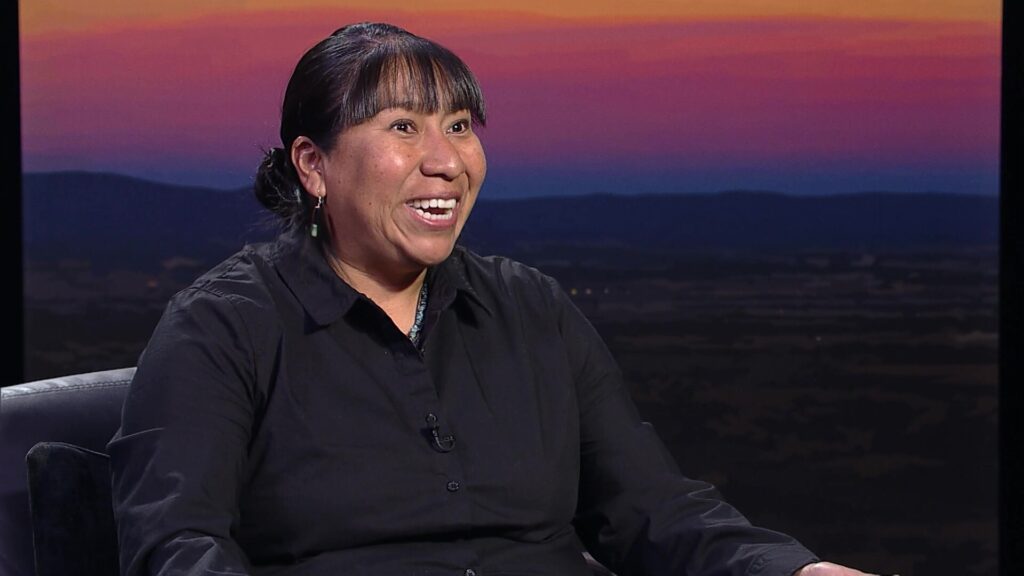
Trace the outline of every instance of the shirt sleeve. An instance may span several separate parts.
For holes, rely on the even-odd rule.
[[[111,459],[113,506],[118,528],[121,569],[123,576],[162,575],[238,575],[250,573],[245,555],[231,535],[238,521],[238,494],[246,464],[248,443],[255,413],[254,368],[251,334],[228,297],[194,288],[179,294],[169,305],[140,360],[123,409],[122,425],[108,447]]]
[[[749,575],[758,574],[788,576],[801,567],[817,560],[812,553],[786,534],[750,525],[746,518],[726,502],[712,485],[683,476],[672,458],[649,424],[642,421],[627,391],[620,370],[599,335],[560,288],[554,287],[560,329],[575,377],[580,413],[581,454],[579,499],[575,523],[578,534],[593,556],[620,575]]]

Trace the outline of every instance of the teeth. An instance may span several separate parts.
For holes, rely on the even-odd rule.
[[[410,202],[410,206],[417,209],[438,208],[446,209],[450,210],[455,208],[457,204],[456,198],[448,199],[433,198],[429,199],[417,199]]]
[[[432,198],[428,199],[418,199],[410,201],[408,205],[417,211],[422,218],[433,221],[446,221],[454,218],[454,210],[457,205],[457,200],[453,198],[451,199]],[[438,210],[444,210],[440,213],[434,213]]]
[[[416,210],[419,215],[429,220],[437,221],[441,221],[450,220],[454,215],[454,211],[451,209],[447,209],[444,213],[440,214],[436,214],[428,212],[421,208],[416,207]]]
[[[451,199],[431,198],[429,199],[417,199],[409,202],[409,206],[415,209],[420,216],[428,220],[435,221],[445,221],[454,218],[454,210],[457,205],[457,200],[453,198]],[[427,211],[430,210],[438,210],[439,208],[445,212],[439,214]]]

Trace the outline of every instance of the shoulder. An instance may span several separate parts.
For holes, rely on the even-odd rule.
[[[275,243],[248,245],[216,265],[170,299],[139,360],[136,378],[142,382],[187,378],[205,373],[205,381],[213,381],[225,373],[243,374],[247,382],[253,381],[263,360],[281,332],[274,292],[280,291],[273,286]]]
[[[500,307],[507,302],[513,302],[519,305],[534,305],[548,308],[559,305],[565,296],[558,282],[550,276],[531,266],[503,256],[482,256],[464,247],[458,246],[453,254],[453,258],[457,264],[457,270],[463,276],[463,280],[481,301],[489,307]]]
[[[521,329],[521,334],[528,336],[530,355],[543,355],[552,352],[563,353],[569,362],[574,381],[580,384],[599,380],[617,372],[617,367],[602,339],[593,326],[555,279],[531,266],[500,256],[481,256],[463,248],[452,254],[457,260],[474,295],[489,310],[493,311],[497,322],[502,324],[502,329],[514,332]]]
[[[255,338],[272,327],[275,311],[273,263],[277,249],[275,243],[248,245],[213,267],[171,298],[153,336],[156,341],[169,336],[173,339],[215,335],[252,343]]]
[[[272,306],[274,286],[277,276],[274,269],[275,262],[280,256],[280,241],[263,243],[249,244],[210,269],[172,297],[167,308],[168,312],[189,308],[197,304],[227,308],[236,308],[242,311],[247,311],[264,309]]]
[[[278,256],[278,243],[261,243],[247,245],[200,276],[190,285],[176,295],[175,299],[195,297],[199,295],[207,295],[230,301],[240,302],[249,299],[258,299],[267,293],[269,276],[273,268],[273,262]]]

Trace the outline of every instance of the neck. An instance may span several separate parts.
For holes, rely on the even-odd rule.
[[[426,276],[426,268],[388,275],[375,274],[362,268],[347,263],[327,249],[325,253],[330,265],[337,275],[354,289],[363,294],[371,300],[386,313],[401,332],[407,333],[413,324],[420,292]]]

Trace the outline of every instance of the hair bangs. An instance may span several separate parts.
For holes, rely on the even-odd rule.
[[[367,58],[357,74],[342,110],[341,124],[343,128],[361,123],[388,108],[404,108],[423,113],[452,112],[468,110],[475,124],[486,125],[486,115],[482,94],[476,79],[466,65],[453,54],[442,47],[418,38],[403,38],[406,42],[382,42]]]

